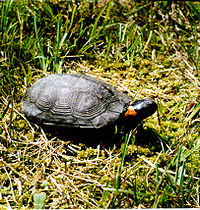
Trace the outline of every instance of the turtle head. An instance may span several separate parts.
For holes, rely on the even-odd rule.
[[[152,115],[157,109],[157,104],[153,101],[148,99],[145,99],[141,100],[131,101],[129,104],[128,109],[125,114],[125,118],[131,118],[136,119],[137,122],[139,122],[148,117]]]

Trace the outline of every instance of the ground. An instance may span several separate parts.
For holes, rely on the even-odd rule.
[[[146,1],[141,2],[123,1],[98,1],[43,1],[39,2],[7,1],[1,3],[0,46],[0,76],[1,95],[0,100],[0,184],[0,207],[5,209],[10,208],[113,208],[200,207],[199,187],[200,143],[199,133],[200,111],[199,92],[200,83],[199,78],[199,43],[200,3],[190,2]],[[144,126],[123,135],[117,144],[113,144],[103,150],[101,146],[90,147],[82,143],[75,143],[66,136],[65,140],[55,135],[51,135],[38,126],[29,122],[21,111],[20,102],[28,87],[32,85],[36,80],[52,73],[68,73],[77,72],[94,76],[112,85],[136,99],[151,98],[158,104],[158,112],[143,121]]]

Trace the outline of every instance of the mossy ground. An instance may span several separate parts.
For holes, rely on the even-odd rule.
[[[69,1],[65,2],[57,1],[43,1],[39,2],[13,1],[1,2],[0,59],[1,70],[0,127],[0,208],[7,208],[55,208],[141,208],[164,207],[199,207],[200,140],[199,91],[200,84],[199,77],[199,43],[200,3],[182,2],[174,3],[165,1],[151,2],[152,1],[136,2],[128,1]],[[92,75],[109,83],[136,99],[151,98],[158,103],[158,112],[143,122],[144,132],[138,136],[135,132],[126,135],[120,140],[121,146],[112,145],[106,149],[106,153],[100,146],[94,147],[88,147],[81,143],[74,144],[72,140],[65,141],[56,137],[52,137],[46,133],[39,127],[28,122],[21,111],[20,102],[27,88],[38,79],[52,73],[65,73],[68,72],[78,72]],[[42,199],[38,200],[37,194]]]

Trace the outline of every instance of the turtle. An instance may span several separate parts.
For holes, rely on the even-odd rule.
[[[52,74],[36,81],[26,92],[21,102],[21,108],[25,115],[31,122],[49,127],[74,128],[82,129],[83,131],[87,129],[96,130],[107,128],[117,125],[130,129],[135,127],[144,119],[152,115],[157,109],[157,105],[154,101],[147,99],[133,100],[131,97],[109,84],[92,76],[84,74],[72,73],[68,73],[64,74]]]

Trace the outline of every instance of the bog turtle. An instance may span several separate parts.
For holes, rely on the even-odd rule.
[[[47,126],[62,127],[69,127],[85,129],[98,129],[107,127],[111,125],[123,124],[124,125],[131,128],[135,127],[140,121],[150,116],[156,111],[157,107],[156,103],[154,101],[147,99],[133,101],[127,94],[121,92],[111,85],[104,82],[96,78],[82,74],[53,74],[45,78],[40,79],[33,84],[27,91],[21,102],[21,107],[27,118],[36,123]]]

